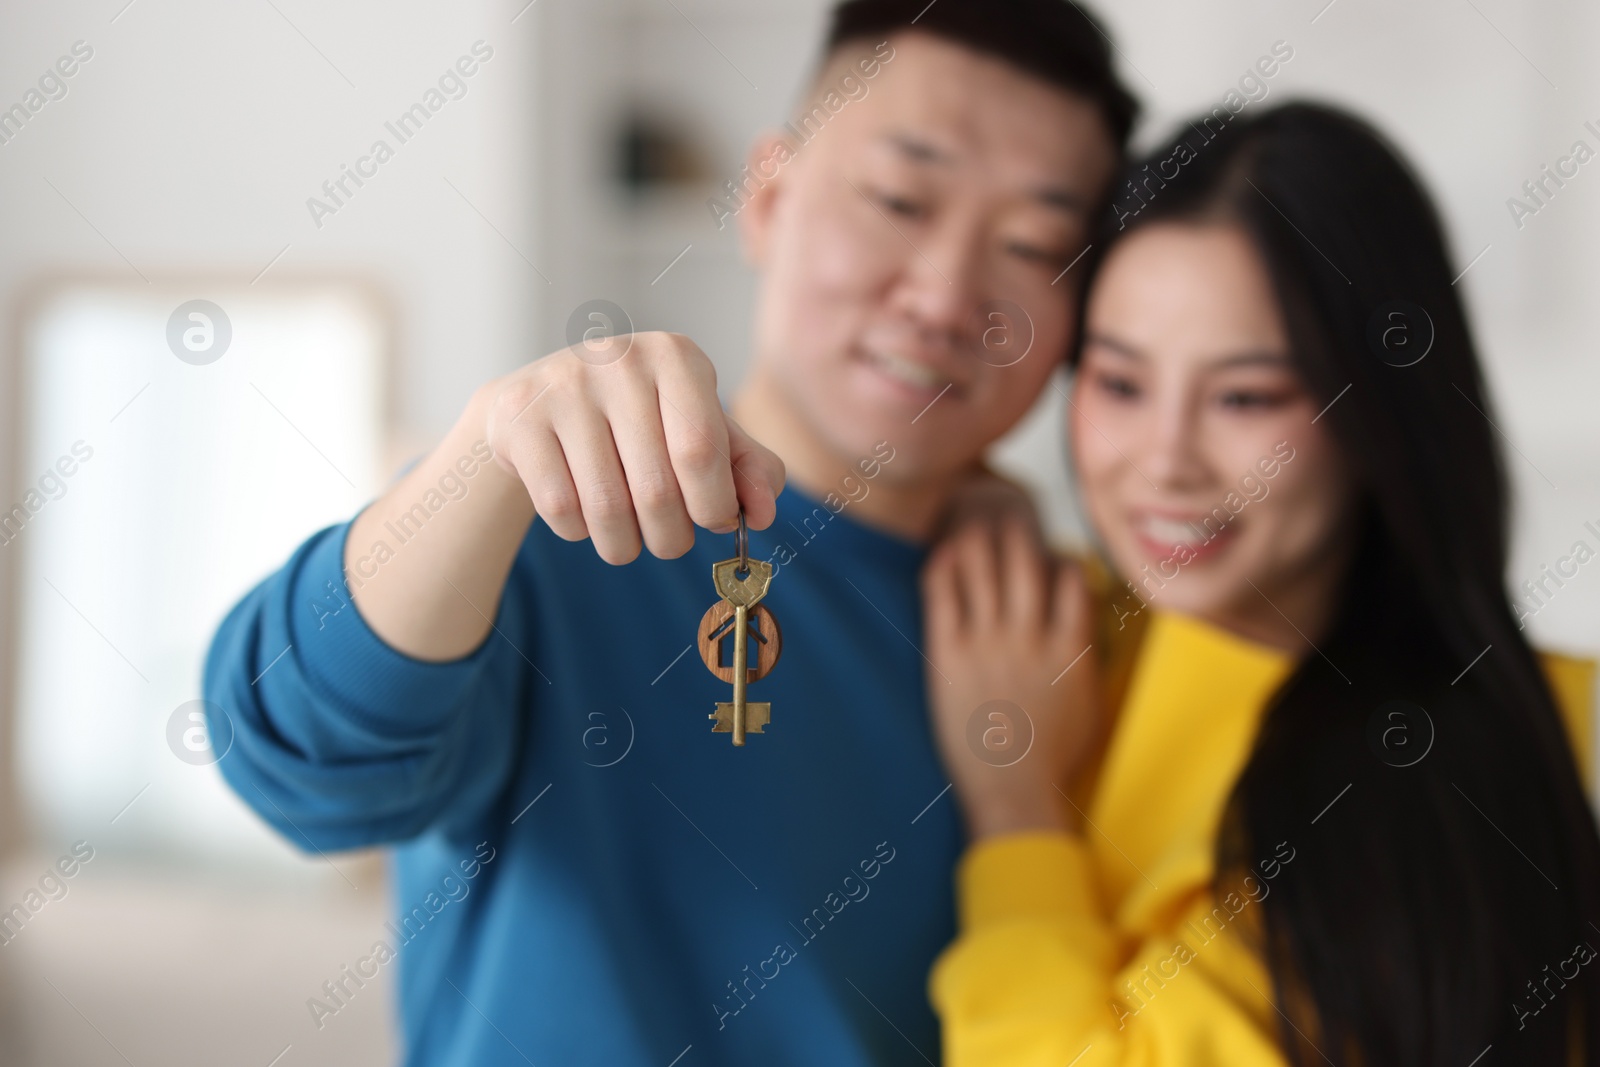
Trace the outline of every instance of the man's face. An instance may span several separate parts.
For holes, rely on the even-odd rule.
[[[853,73],[852,98],[780,167],[769,162],[779,141],[763,141],[752,154],[763,177],[777,173],[739,215],[748,254],[762,274],[756,325],[756,363],[824,449],[846,464],[872,454],[874,443],[887,440],[897,451],[891,475],[905,482],[946,476],[968,465],[1026,412],[1063,355],[1077,312],[1075,277],[1063,273],[1085,247],[1090,217],[1116,164],[1116,150],[1095,105],[986,55],[923,33],[897,34],[878,54],[882,69],[866,82],[854,64],[873,47],[846,48],[818,81],[818,97]]]

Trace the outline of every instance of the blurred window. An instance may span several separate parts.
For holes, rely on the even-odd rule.
[[[83,282],[55,286],[26,308],[22,328],[21,463],[0,516],[0,552],[12,553],[17,592],[10,621],[16,638],[17,773],[31,831],[50,843],[86,838],[150,852],[283,867],[288,850],[227,790],[207,756],[203,729],[178,709],[198,698],[202,661],[210,636],[228,608],[316,529],[350,517],[380,484],[388,323],[380,304],[362,287],[341,284],[148,286]]]

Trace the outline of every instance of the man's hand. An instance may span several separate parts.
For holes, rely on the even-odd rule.
[[[492,383],[484,433],[499,465],[522,481],[536,511],[557,535],[571,542],[588,538],[606,562],[619,565],[637,558],[642,545],[659,558],[676,558],[693,546],[695,525],[720,533],[734,530],[742,506],[749,528],[764,529],[775,519],[775,500],[785,481],[784,465],[778,456],[755,441],[724,412],[717,397],[715,371],[707,355],[685,336],[669,333],[638,333],[623,358],[601,363],[584,359],[581,346],[558,351]]]
[[[923,574],[929,696],[937,741],[974,840],[1014,830],[1072,827],[1061,792],[1082,769],[1101,736],[1104,720],[1095,652],[1088,651],[1092,633],[1090,600],[1080,567],[1068,560],[1052,561],[1041,548],[1025,517],[1013,514],[995,522],[974,520],[954,532],[931,553]]]
[[[572,541],[591,537],[602,560],[620,565],[636,558],[643,543],[656,557],[679,557],[693,545],[695,525],[721,531],[735,529],[741,506],[752,529],[770,526],[785,474],[779,457],[755,442],[721,410],[711,361],[690,340],[678,335],[651,332],[613,340],[631,346],[621,358],[599,363],[586,348],[564,349],[481,387],[441,443],[353,520],[345,545],[345,571],[358,577],[352,593],[362,616],[377,635],[397,651],[424,661],[451,661],[469,653],[487,638],[515,560],[537,511],[557,534]],[[424,505],[450,483],[460,490],[443,506]],[[395,545],[392,530],[425,524],[425,528]],[[492,451],[495,463],[474,463]]]

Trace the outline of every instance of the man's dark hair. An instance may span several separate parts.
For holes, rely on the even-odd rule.
[[[1098,107],[1117,146],[1125,145],[1140,105],[1114,73],[1110,39],[1087,13],[1069,0],[934,0],[847,0],[834,7],[824,49],[824,62],[843,45],[865,39],[881,40],[893,33],[920,30],[999,58],[1044,81],[1090,100]]]

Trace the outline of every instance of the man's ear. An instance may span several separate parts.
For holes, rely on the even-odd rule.
[[[744,259],[751,266],[758,269],[764,266],[768,252],[771,230],[786,177],[786,171],[794,155],[789,138],[779,131],[769,129],[752,143],[746,158],[750,179],[746,186],[750,192],[736,216]]]

